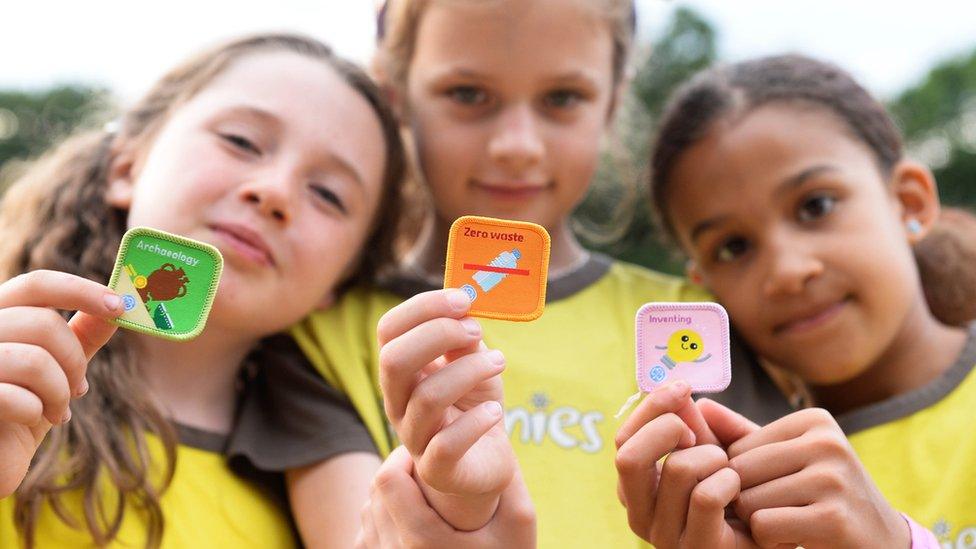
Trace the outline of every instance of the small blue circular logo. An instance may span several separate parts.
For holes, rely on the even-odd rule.
[[[651,368],[649,372],[649,376],[654,382],[659,383],[666,378],[666,372],[664,368],[658,365]]]
[[[122,301],[125,311],[129,311],[135,308],[137,302],[135,298],[131,295],[126,294],[122,296]]]
[[[469,284],[464,285],[459,288],[466,293],[470,301],[474,301],[477,296],[477,292],[473,286]]]

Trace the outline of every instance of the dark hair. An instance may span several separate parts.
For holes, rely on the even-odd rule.
[[[73,137],[39,160],[5,195],[0,213],[0,281],[30,270],[51,269],[77,274],[102,283],[107,281],[126,226],[127,213],[104,201],[109,167],[120,146],[148,147],[173,112],[236,61],[254,53],[293,52],[321,62],[324,70],[334,70],[368,102],[381,123],[386,152],[381,200],[365,247],[343,285],[370,278],[393,258],[392,243],[400,206],[400,186],[406,165],[397,121],[376,87],[362,69],[334,55],[330,48],[314,39],[290,34],[264,34],[239,39],[200,53],[165,74],[133,107],[124,111],[117,135],[103,130]],[[86,530],[95,545],[104,546],[117,538],[127,503],[145,514],[148,547],[160,545],[164,522],[160,499],[172,477],[176,456],[176,435],[164,413],[152,401],[139,366],[138,353],[130,334],[119,333],[90,361],[86,375],[91,387],[85,398],[71,401],[72,422],[52,428],[37,452],[30,469],[15,495],[14,523],[30,548],[43,502],[49,503],[58,517],[71,527]],[[154,463],[147,445],[147,434],[158,435],[163,447],[164,463]],[[82,517],[68,511],[69,492],[80,492]]]
[[[846,72],[835,65],[800,55],[781,55],[718,66],[702,71],[675,92],[664,111],[651,155],[650,191],[656,220],[661,230],[672,242],[676,242],[674,227],[667,210],[671,174],[681,155],[706,136],[718,121],[739,118],[764,105],[772,103],[784,103],[819,107],[832,114],[845,125],[853,137],[868,147],[883,177],[887,178],[904,154],[901,134],[883,106]],[[937,223],[932,235],[921,242],[915,250],[925,295],[934,316],[946,324],[958,324],[976,315],[976,247],[967,243],[976,242],[976,219],[967,213],[948,212]]]
[[[667,236],[674,239],[674,229],[666,210],[671,172],[682,154],[705,136],[718,120],[742,117],[757,108],[770,103],[803,103],[821,107],[832,113],[845,124],[853,135],[870,149],[882,174],[887,176],[904,154],[900,132],[882,105],[877,101],[847,73],[835,65],[799,55],[783,55],[756,59],[730,65],[721,65],[702,71],[675,92],[663,112],[651,157],[651,176],[650,189],[657,220]]]

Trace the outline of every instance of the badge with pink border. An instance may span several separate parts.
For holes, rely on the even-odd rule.
[[[715,303],[680,303],[654,302],[642,306],[636,317],[637,369],[638,386],[642,392],[649,392],[661,385],[680,379],[685,380],[691,387],[693,392],[719,392],[728,387],[731,379],[731,365],[728,315],[723,307]]]

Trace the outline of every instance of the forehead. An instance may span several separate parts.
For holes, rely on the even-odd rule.
[[[464,68],[490,75],[503,75],[507,78],[527,78],[581,71],[602,79],[612,73],[613,44],[610,26],[594,9],[577,0],[484,0],[480,1],[437,1],[429,3],[420,20],[410,72]]]
[[[704,137],[684,152],[676,162],[671,178],[671,197],[676,198],[691,191],[741,194],[771,188],[808,168],[819,165],[830,165],[845,173],[861,175],[872,173],[875,178],[879,177],[873,153],[867,145],[853,136],[852,132],[835,114],[823,107],[805,104],[771,103],[752,110],[741,116],[717,121]]]
[[[385,152],[382,130],[376,114],[365,98],[325,61],[290,52],[264,52],[246,55],[232,62],[185,104],[176,110],[173,118],[196,119],[213,117],[234,108],[249,107],[270,113],[282,130],[283,136],[291,143],[327,154],[338,154],[353,161],[369,176],[379,178]]]

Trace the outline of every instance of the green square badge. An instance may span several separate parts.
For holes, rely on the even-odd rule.
[[[223,260],[218,250],[210,245],[150,228],[139,227],[128,230],[124,235],[109,284],[122,298],[125,311],[115,322],[122,327],[172,340],[189,340],[199,335],[204,327],[218,286]]]

